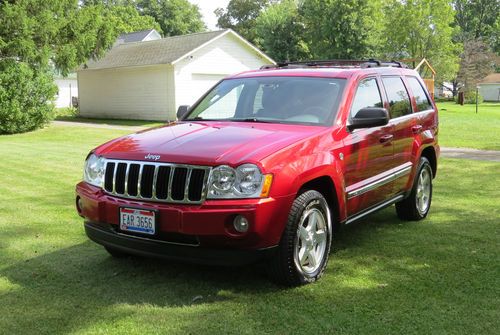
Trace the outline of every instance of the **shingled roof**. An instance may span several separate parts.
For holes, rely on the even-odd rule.
[[[500,83],[500,73],[493,73],[483,78],[480,83],[483,84]]]
[[[139,66],[161,64],[170,64],[185,55],[215,38],[223,34],[228,32],[228,30],[222,30],[210,32],[198,33],[186,35],[170,37],[151,41],[127,43],[117,45],[108,51],[104,57],[96,61],[89,60],[83,68],[92,70],[133,66]]]

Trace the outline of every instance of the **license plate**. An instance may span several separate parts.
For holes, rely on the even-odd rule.
[[[156,226],[155,221],[155,212],[147,210],[140,209],[126,208],[120,208],[120,229],[123,231],[154,235]]]

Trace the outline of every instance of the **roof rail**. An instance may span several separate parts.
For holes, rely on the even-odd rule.
[[[338,59],[334,60],[316,60],[304,61],[282,62],[275,65],[265,65],[260,68],[263,69],[269,69],[292,68],[317,67],[358,67],[362,68],[385,67],[390,67],[407,68],[407,66],[401,62],[392,60],[393,61],[382,61],[373,59],[363,60],[353,60]]]

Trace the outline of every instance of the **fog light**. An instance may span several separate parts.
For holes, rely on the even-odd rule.
[[[82,199],[78,196],[77,195],[76,202],[76,207],[79,214],[83,213],[82,212],[83,207],[83,203]]]
[[[247,219],[243,216],[239,215],[234,219],[233,225],[236,231],[240,232],[241,233],[247,232],[249,228],[249,223]]]

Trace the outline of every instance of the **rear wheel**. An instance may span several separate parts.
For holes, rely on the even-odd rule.
[[[332,237],[332,228],[330,212],[327,202],[321,193],[311,190],[303,193],[295,199],[289,214],[287,225],[283,234],[277,251],[268,262],[268,268],[271,278],[278,283],[289,286],[296,286],[316,281],[321,277],[327,265],[330,249]]]
[[[433,173],[429,162],[427,158],[421,157],[411,192],[407,198],[400,202],[396,203],[396,209],[398,217],[403,220],[416,221],[424,219],[427,215],[431,206],[432,194],[432,185]]]

